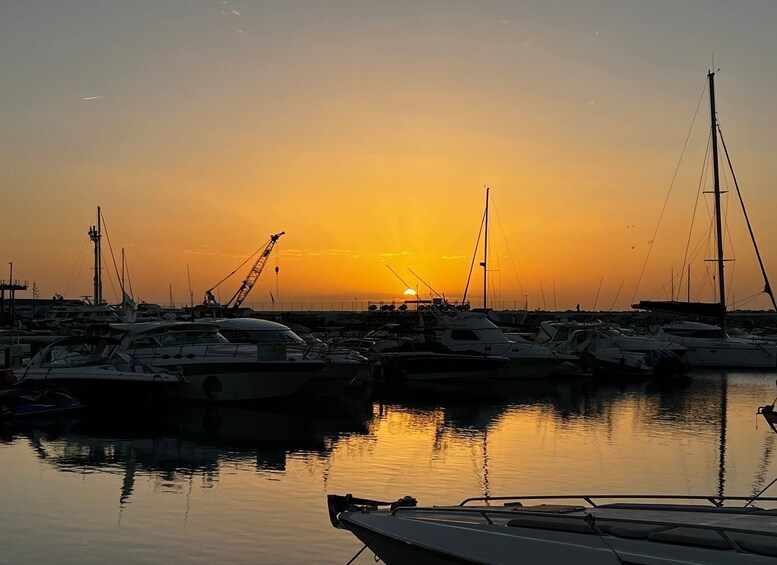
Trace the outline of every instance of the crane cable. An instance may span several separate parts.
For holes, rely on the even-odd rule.
[[[242,263],[230,273],[209,289],[207,290],[211,291],[219,286],[235,274],[239,270],[249,261],[261,251],[266,248],[269,244],[269,239],[267,243],[258,249],[251,255]]]

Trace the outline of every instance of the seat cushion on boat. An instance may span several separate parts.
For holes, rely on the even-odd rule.
[[[726,513],[747,514],[755,512],[762,511],[759,507],[722,507],[698,505],[686,504],[660,504],[620,503],[611,503],[607,504],[598,505],[597,508],[625,509],[630,510],[652,510],[669,511]]]
[[[507,526],[512,527],[541,529],[586,534],[593,534],[595,533],[591,526],[581,518],[566,518],[547,516],[531,516],[527,515],[514,518],[507,522]]]
[[[638,524],[628,523],[606,522],[597,519],[596,525],[602,532],[602,533],[618,537],[630,539],[648,539],[651,534],[663,531],[670,529],[670,526],[666,526],[654,524]]]
[[[651,541],[708,548],[712,549],[729,550],[733,549],[731,545],[719,534],[713,530],[708,530],[689,527],[676,527],[650,534],[647,538]]]
[[[587,510],[584,506],[565,505],[542,504],[538,505],[516,507],[512,510],[519,511],[540,512],[545,513],[551,513],[562,514],[583,511]]]
[[[730,533],[729,536],[739,547],[745,551],[763,555],[777,557],[777,537],[754,534]]]

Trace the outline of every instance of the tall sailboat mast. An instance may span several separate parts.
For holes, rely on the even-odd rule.
[[[488,256],[487,252],[488,244],[488,219],[489,197],[490,188],[487,186],[486,194],[486,198],[484,228],[484,255],[482,265],[484,270],[483,273],[483,305],[484,311],[487,307],[487,262]]]
[[[721,308],[721,329],[725,334],[726,328],[726,302],[724,269],[723,238],[721,212],[721,198],[718,157],[717,124],[716,105],[715,107],[714,71],[708,71],[710,98],[711,126],[711,135],[714,190],[717,252],[719,295],[719,301]]]

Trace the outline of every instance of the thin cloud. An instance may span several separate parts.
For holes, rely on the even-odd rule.
[[[400,252],[384,252],[374,256],[379,259],[388,259],[403,256],[407,256],[411,255],[411,251],[404,250]]]
[[[316,256],[320,256],[321,252],[311,250],[307,248],[284,248],[280,251],[279,255],[283,260],[292,259],[299,259],[307,257]]]
[[[187,249],[183,250],[183,253],[189,255],[212,257],[226,258],[235,259],[245,259],[246,256],[232,253],[223,253],[217,252],[212,249],[210,245],[207,245],[203,247],[198,249]]]
[[[448,260],[461,260],[466,258],[465,256],[461,255],[448,255],[444,256],[441,256],[441,259]]]
[[[100,99],[104,98],[104,96],[103,95],[99,95],[97,96],[83,97],[82,100],[84,101],[88,101]]]

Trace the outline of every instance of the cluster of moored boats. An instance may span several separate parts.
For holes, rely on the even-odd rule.
[[[438,304],[418,316],[414,325],[387,324],[365,335],[323,340],[307,331],[304,338],[281,323],[253,318],[207,318],[191,321],[120,322],[94,325],[85,336],[81,325],[77,334],[56,338],[32,333],[15,335],[16,348],[37,344],[39,350],[27,359],[19,360],[4,380],[19,390],[64,389],[89,406],[162,401],[222,403],[249,403],[293,396],[325,397],[367,384],[464,390],[497,382],[546,379],[553,377],[641,377],[669,379],[683,377],[693,366],[751,368],[774,368],[777,364],[777,342],[766,336],[728,336],[715,326],[693,322],[677,322],[660,327],[651,335],[605,323],[543,322],[536,337],[503,331],[485,312],[464,311]]]

